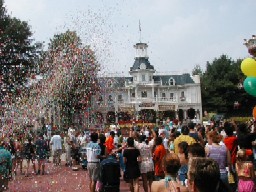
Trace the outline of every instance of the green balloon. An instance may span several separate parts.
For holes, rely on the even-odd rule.
[[[247,77],[244,81],[244,83],[243,83],[245,91],[249,94],[256,97],[256,77]]]

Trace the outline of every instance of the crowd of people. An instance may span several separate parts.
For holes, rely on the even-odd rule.
[[[1,137],[0,144],[0,175],[1,191],[8,187],[8,180],[17,174],[22,174],[26,177],[32,174],[48,174],[45,165],[52,155],[54,166],[61,166],[61,156],[64,152],[66,158],[65,165],[74,170],[79,169],[81,161],[81,151],[85,149],[86,157],[86,166],[90,181],[90,191],[109,191],[114,192],[120,189],[120,176],[128,183],[132,192],[138,192],[140,188],[140,177],[144,192],[186,191],[205,192],[222,192],[227,191],[250,192],[255,191],[255,181],[254,166],[255,154],[254,145],[256,138],[256,122],[252,121],[248,123],[235,124],[234,122],[226,122],[217,126],[213,124],[205,126],[191,122],[176,125],[169,122],[165,122],[161,125],[154,127],[133,125],[126,134],[119,129],[110,130],[108,129],[97,131],[80,131],[70,127],[66,134],[62,134],[57,130],[53,131],[50,135],[45,132],[27,133],[22,135],[14,134],[9,137]],[[33,172],[29,173],[32,167]]]

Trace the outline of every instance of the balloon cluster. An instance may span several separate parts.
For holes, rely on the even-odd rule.
[[[256,63],[255,59],[251,58],[247,58],[243,60],[241,64],[241,69],[242,71],[247,77],[244,81],[243,83],[245,91],[249,94],[256,97]]]

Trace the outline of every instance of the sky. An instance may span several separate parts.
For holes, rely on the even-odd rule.
[[[195,66],[199,64],[203,70],[208,60],[210,62],[224,53],[233,59],[249,57],[246,47],[243,44],[245,39],[249,39],[252,35],[256,34],[255,15],[256,11],[256,0],[138,0],[5,0],[5,5],[9,14],[29,23],[35,41],[45,42],[45,48],[54,34],[62,33],[69,29],[76,31],[81,38],[84,45],[90,45],[95,52],[97,59],[101,66],[101,70],[102,74],[123,75],[127,75],[134,62],[135,51],[133,45],[140,41],[139,20],[141,24],[141,41],[149,44],[148,51],[149,61],[155,68],[157,72],[169,74],[180,73],[191,73]]]

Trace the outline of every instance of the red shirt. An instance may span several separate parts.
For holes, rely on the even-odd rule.
[[[155,163],[155,175],[158,176],[164,176],[164,172],[162,166],[162,160],[163,158],[166,154],[166,150],[162,144],[160,145],[158,145],[155,150],[153,154],[153,159]]]
[[[236,163],[236,155],[238,150],[237,137],[233,136],[229,136],[231,137],[226,137],[224,140],[224,142],[226,146],[230,152],[231,156],[231,161],[233,165]]]
[[[105,143],[107,150],[107,154],[110,154],[113,149],[115,148],[114,144],[114,140],[112,136],[109,136]]]

